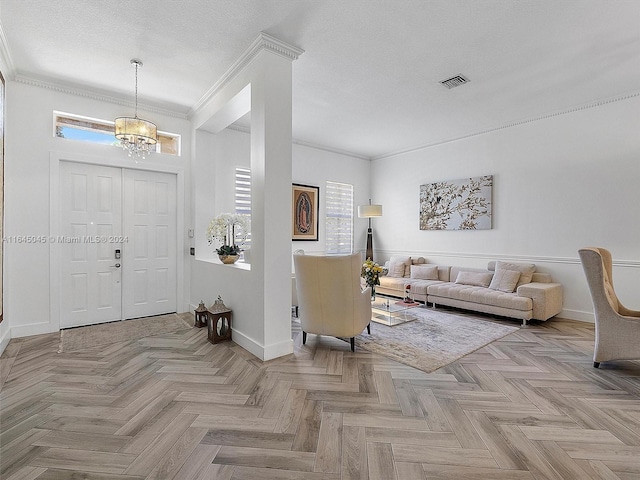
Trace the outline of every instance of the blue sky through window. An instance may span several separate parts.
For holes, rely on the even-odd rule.
[[[119,144],[119,141],[115,138],[113,134],[91,131],[64,126],[60,128],[63,137],[68,139],[84,141],[101,144],[111,145]]]

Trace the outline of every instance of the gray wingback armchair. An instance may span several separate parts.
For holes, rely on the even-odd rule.
[[[603,248],[592,247],[580,249],[579,254],[587,280],[594,308],[596,330],[595,334],[594,367],[598,368],[601,361],[614,360],[627,360],[640,359],[640,311],[631,310],[623,306],[616,295],[614,290],[612,272],[612,257],[610,252]]]
[[[361,333],[371,320],[371,293],[369,287],[361,292],[360,277],[362,262],[360,252],[352,255],[334,256],[322,256],[294,254],[295,280],[298,304],[298,315],[302,328],[304,345],[308,333],[351,338],[351,350],[355,352],[355,336]]]

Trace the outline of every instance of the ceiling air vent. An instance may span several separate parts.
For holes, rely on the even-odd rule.
[[[440,83],[449,89],[462,85],[469,82],[467,78],[460,74],[458,74],[458,75],[442,81],[440,81]]]

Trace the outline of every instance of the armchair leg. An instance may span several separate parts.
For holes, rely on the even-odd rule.
[[[371,327],[370,322],[367,326],[367,331],[370,336],[371,333]]]
[[[302,343],[305,344],[306,344],[307,334],[307,333],[303,331],[302,334],[303,334],[303,338]]]
[[[351,351],[354,352],[355,352],[355,337],[351,337],[350,341],[351,347]]]
[[[593,367],[595,368],[599,368],[600,362],[593,362]]]

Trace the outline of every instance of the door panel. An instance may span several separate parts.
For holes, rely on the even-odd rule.
[[[176,250],[177,246],[176,227],[176,175],[163,173],[132,170],[124,170],[124,234],[130,241],[123,246],[123,285],[123,306],[125,318],[133,318],[175,312],[177,303],[176,298]]]
[[[60,187],[61,195],[60,214],[61,236],[56,239],[56,248],[61,248],[61,312],[60,323],[62,328],[119,320],[122,318],[121,292],[121,272],[115,267],[114,250],[119,244],[109,243],[110,237],[121,235],[122,221],[121,199],[122,195],[121,169],[68,162],[60,162]]]

